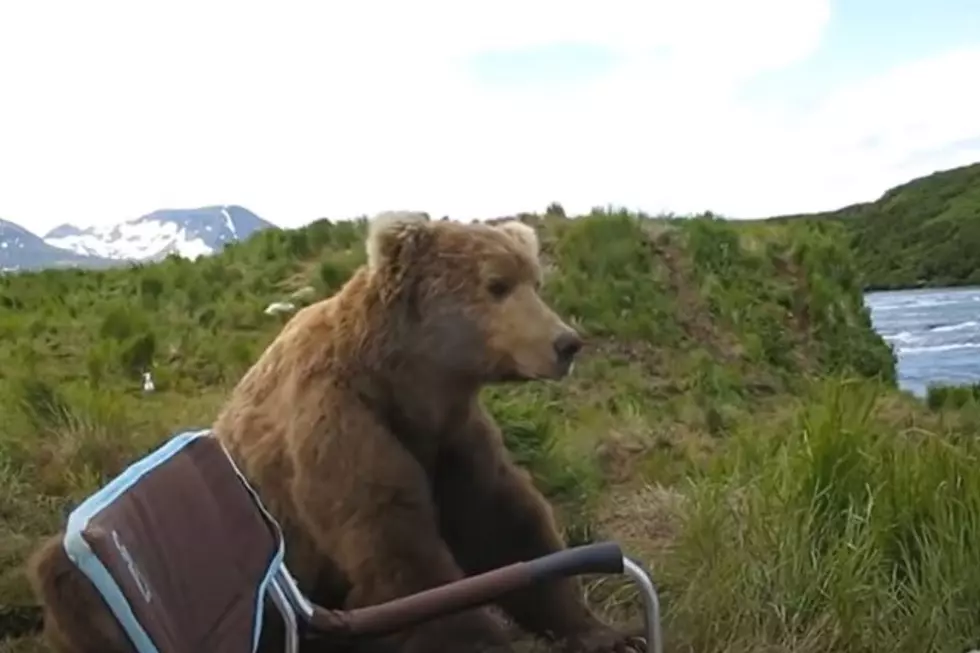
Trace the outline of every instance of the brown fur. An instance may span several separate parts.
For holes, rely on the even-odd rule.
[[[28,576],[34,590],[44,606],[44,636],[54,649],[62,653],[134,653],[135,649],[122,629],[115,620],[101,596],[87,579],[69,559],[62,545],[62,533],[48,538],[30,558],[27,565]]]
[[[579,338],[539,297],[538,241],[532,229],[516,222],[497,226],[430,221],[420,214],[388,213],[374,218],[367,245],[368,261],[336,295],[298,311],[237,386],[213,428],[285,530],[288,565],[309,597],[326,605],[352,607],[374,604],[563,548],[549,505],[507,454],[498,427],[479,402],[479,390],[488,383],[560,378],[567,373],[572,359],[556,355],[556,341],[577,350]],[[625,651],[625,638],[597,620],[585,605],[573,581],[563,580],[512,594],[499,604],[522,628],[546,638],[563,640],[576,652]],[[486,609],[475,609],[428,623],[385,640],[402,653],[508,651],[508,635]],[[38,568],[36,588],[50,600],[54,595],[50,556]],[[52,630],[77,634],[76,624],[59,615]]]

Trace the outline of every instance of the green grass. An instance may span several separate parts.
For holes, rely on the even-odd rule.
[[[914,413],[876,383],[828,380],[814,387],[814,395],[796,402],[780,429],[746,429],[732,437],[712,468],[689,485],[681,533],[663,569],[673,581],[672,611],[679,632],[696,634],[681,643],[696,650],[877,651],[964,651],[976,645],[980,632],[975,610],[980,597],[980,479],[975,472],[980,452],[974,429],[930,428],[908,421]]]
[[[872,330],[854,260],[841,225],[803,222],[734,224],[710,218],[656,219],[608,210],[566,220],[555,209],[545,216],[523,216],[538,228],[548,271],[544,293],[556,308],[590,340],[574,376],[562,382],[487,389],[486,400],[503,426],[510,450],[554,502],[570,542],[613,536],[652,567],[662,591],[672,651],[962,651],[980,638],[977,616],[980,481],[974,481],[980,413],[974,401],[928,405],[896,391],[893,352]],[[58,529],[67,508],[175,431],[209,424],[228,391],[284,322],[261,312],[265,305],[310,284],[319,298],[337,289],[363,258],[363,223],[320,223],[301,230],[263,233],[215,257],[195,262],[176,260],[126,270],[49,272],[0,278],[0,349],[0,606],[32,605],[19,564],[41,537]],[[588,585],[589,596],[614,619],[636,608],[630,588],[606,579]],[[151,361],[159,391],[146,397],[139,392],[139,370]],[[0,651],[38,651],[36,640],[21,638]]]

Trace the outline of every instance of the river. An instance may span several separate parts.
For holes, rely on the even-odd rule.
[[[924,397],[928,385],[934,383],[960,384],[980,382],[980,288],[967,288],[891,291],[868,293],[865,297],[875,329],[895,348],[898,360],[898,379],[900,387]]]

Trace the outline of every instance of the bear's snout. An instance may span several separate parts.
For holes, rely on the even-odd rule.
[[[558,362],[562,367],[566,368],[570,367],[576,355],[582,348],[584,343],[581,337],[573,330],[569,329],[564,331],[554,340],[553,344],[557,357]]]

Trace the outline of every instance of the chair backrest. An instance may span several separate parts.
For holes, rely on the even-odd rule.
[[[257,649],[267,591],[284,558],[282,532],[217,440],[206,431],[179,434],[134,464],[99,491],[90,496],[71,513],[63,542],[70,559],[91,579],[140,653],[185,653],[191,651],[238,653]]]

